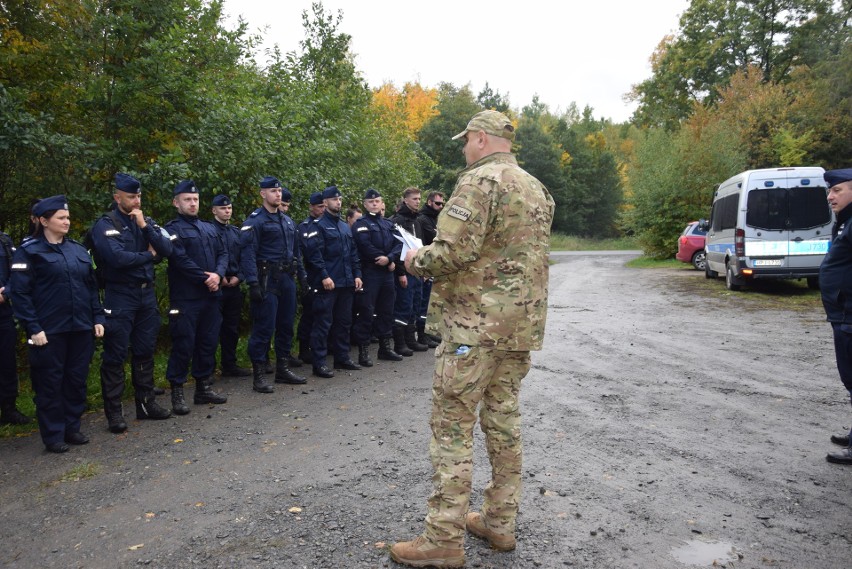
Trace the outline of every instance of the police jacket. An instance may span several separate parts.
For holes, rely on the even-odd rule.
[[[105,214],[96,222],[92,230],[92,239],[96,251],[100,259],[104,280],[107,285],[127,283],[132,284],[153,283],[155,278],[154,267],[154,255],[147,249],[150,244],[160,258],[167,258],[172,252],[172,246],[169,238],[153,220],[146,217],[146,228],[139,228],[135,221],[115,208],[120,228],[116,227],[110,215]]]
[[[104,311],[99,299],[97,285],[89,254],[83,245],[67,237],[60,244],[50,244],[40,236],[24,243],[16,250],[13,260],[9,289],[13,302],[13,312],[28,336],[42,332],[49,334],[79,331],[92,331],[94,324],[105,324]]]
[[[305,278],[310,270],[310,264],[306,250],[306,240],[309,233],[313,231],[311,228],[319,219],[309,216],[299,224],[297,228],[299,248],[302,261],[302,265],[300,266],[300,270]]]
[[[819,280],[823,305],[829,322],[838,323],[852,324],[852,224],[850,220],[852,216],[852,204],[839,211],[832,233],[833,239],[820,267]]]
[[[376,264],[375,259],[381,256],[387,256],[394,263],[399,263],[402,246],[402,242],[393,235],[399,234],[394,225],[390,221],[383,218],[380,213],[366,213],[356,221],[351,228],[361,262],[363,271],[378,271],[388,273],[388,265],[383,266]]]
[[[4,301],[0,305],[0,317],[10,318],[12,314],[8,286],[12,260],[15,250],[12,240],[7,234],[0,232],[0,288],[6,287],[6,290],[2,293]]]
[[[250,214],[241,227],[241,254],[240,265],[247,284],[255,284],[259,282],[258,273],[258,263],[269,263],[271,270],[293,274],[301,262],[296,227],[292,219],[281,211],[270,212],[264,207],[260,207]]]
[[[415,224],[417,234],[422,240],[424,245],[428,245],[432,243],[436,234],[437,228],[437,218],[440,211],[433,208],[426,203],[421,209],[416,219]]]
[[[309,230],[303,240],[307,262],[309,285],[318,290],[323,290],[322,281],[326,278],[331,278],[337,288],[346,287],[354,287],[356,277],[361,279],[361,269],[359,256],[349,226],[337,216],[327,211],[314,223],[309,225]]]
[[[418,250],[412,262],[412,272],[417,275],[434,277],[427,322],[430,330],[439,332],[443,341],[509,351],[541,350],[547,310],[549,237],[555,204],[548,191],[539,181],[519,167],[513,154],[500,152],[485,156],[461,172],[451,197],[438,217],[436,237],[432,244]]]
[[[406,204],[402,203],[399,210],[390,219],[391,223],[398,225],[403,229],[407,231],[416,237],[421,237],[415,223],[417,218],[418,212],[410,210]],[[407,274],[403,262],[396,262],[395,275],[402,276]]]
[[[229,277],[237,276],[241,282],[245,280],[242,272],[240,264],[241,252],[241,233],[239,228],[228,223],[222,223],[215,219],[211,222],[219,233],[224,248],[228,256],[227,267],[224,276]]]
[[[208,276],[205,272],[215,273],[222,277],[227,269],[228,257],[223,244],[220,232],[209,222],[201,220],[194,216],[178,215],[177,218],[167,223],[165,227],[171,236],[173,249],[168,261],[168,272],[170,300],[197,300],[221,295],[220,291],[211,292],[205,284]]]

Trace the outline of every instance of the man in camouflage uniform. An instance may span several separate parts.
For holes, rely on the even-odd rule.
[[[397,543],[390,549],[393,560],[413,566],[460,567],[464,565],[464,529],[488,541],[492,548],[507,551],[515,548],[515,522],[521,491],[520,384],[530,368],[530,351],[542,348],[547,307],[549,235],[555,205],[544,185],[519,167],[511,149],[515,129],[507,117],[497,111],[484,111],[474,116],[464,131],[453,138],[466,140],[463,150],[467,165],[437,222],[437,236],[431,245],[407,253],[404,265],[413,275],[435,277],[427,327],[441,336],[433,382],[430,455],[435,470],[433,495],[429,498],[425,532],[412,541]],[[473,434],[477,406],[493,474],[484,493],[483,513],[468,513],[472,474]]]

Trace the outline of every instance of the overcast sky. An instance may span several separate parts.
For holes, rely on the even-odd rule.
[[[623,102],[623,94],[651,74],[649,59],[662,37],[677,31],[679,17],[689,4],[689,0],[656,0],[650,3],[633,0],[543,0],[474,2],[433,0],[420,4],[395,0],[323,0],[326,10],[344,12],[340,30],[351,35],[356,66],[372,88],[389,81],[401,88],[406,81],[418,81],[425,87],[436,87],[441,81],[461,86],[469,83],[475,95],[488,83],[492,89],[509,96],[511,107],[519,108],[530,103],[535,94],[554,111],[564,109],[572,102],[593,107],[595,118],[606,117],[618,122],[628,119],[636,106]],[[311,8],[311,0],[226,0],[225,11],[231,22],[240,14],[249,24],[250,32],[262,32],[270,46],[276,42],[283,52],[296,50],[303,35],[301,13]]]

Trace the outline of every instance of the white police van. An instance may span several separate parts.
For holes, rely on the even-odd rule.
[[[785,279],[806,278],[810,288],[818,288],[819,267],[830,245],[833,216],[827,202],[827,189],[823,178],[824,170],[819,167],[788,167],[745,171],[723,182],[715,192],[710,220],[701,220],[700,224],[707,230],[705,246],[706,257],[705,274],[707,278],[715,278],[721,273],[725,275],[727,289],[737,290],[752,279]]]

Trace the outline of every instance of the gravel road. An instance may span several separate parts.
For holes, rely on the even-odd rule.
[[[494,553],[475,537],[466,542],[468,568],[689,568],[693,567],[847,569],[852,558],[852,468],[827,464],[828,435],[849,430],[850,410],[834,366],[830,331],[818,304],[781,308],[757,295],[727,293],[722,282],[708,283],[698,271],[629,269],[623,266],[632,254],[554,255],[546,349],[536,353],[522,392],[525,489],[518,526],[518,549],[510,553]],[[331,380],[312,378],[306,386],[277,386],[274,395],[253,394],[249,381],[227,377],[216,384],[230,399],[222,406],[193,406],[190,415],[160,422],[132,422],[127,434],[109,435],[101,412],[83,418],[92,443],[60,456],[45,454],[37,434],[0,441],[0,568],[105,568],[146,566],[160,568],[394,568],[385,547],[419,532],[430,487],[428,415],[433,354],[419,353],[401,364],[382,362],[368,371],[340,372]],[[479,507],[488,470],[483,441],[477,430],[473,506]]]

